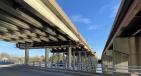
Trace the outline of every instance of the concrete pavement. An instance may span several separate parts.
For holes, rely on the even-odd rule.
[[[12,67],[0,67],[0,76],[81,76],[79,75],[84,76],[106,76],[108,75],[104,75],[90,74],[77,73],[79,74],[74,73],[76,74],[70,73],[58,72],[44,71],[31,69],[23,67],[14,66]]]

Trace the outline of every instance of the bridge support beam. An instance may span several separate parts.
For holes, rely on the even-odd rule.
[[[28,65],[29,61],[29,49],[27,48],[25,48],[25,65]]]
[[[48,67],[49,59],[48,61],[49,57],[49,48],[45,48],[45,67]]]

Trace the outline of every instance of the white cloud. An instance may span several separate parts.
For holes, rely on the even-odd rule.
[[[90,26],[89,25],[88,30],[97,30],[97,27],[93,25],[94,26]]]
[[[111,17],[112,18],[116,16],[118,9],[120,5],[120,3],[116,4],[118,5],[113,5],[115,6],[111,8],[112,10],[112,11],[109,17]]]
[[[80,23],[85,25],[87,30],[93,31],[91,30],[96,30],[100,27],[98,26],[93,22],[91,18],[86,17],[82,15],[74,15],[76,16],[71,16],[71,20],[76,23]]]
[[[71,18],[73,22],[75,22],[87,24],[91,24],[92,22],[93,21],[89,18],[85,17],[81,15],[74,15],[76,16],[72,16]]]
[[[111,18],[115,17],[117,12],[120,5],[120,3],[116,4],[110,3],[109,4],[102,6],[99,11],[100,14],[105,14],[105,11],[107,15],[108,14],[107,16]]]
[[[100,15],[101,14],[106,13],[104,12],[108,10],[107,9],[111,6],[109,4],[107,5],[102,6],[99,10]]]

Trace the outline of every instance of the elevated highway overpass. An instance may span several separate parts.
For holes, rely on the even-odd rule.
[[[1,0],[0,3],[0,39],[6,41],[10,42],[15,43],[17,48],[24,49],[25,49],[25,64],[28,65],[29,65],[29,49],[36,49],[45,48],[45,67],[48,67],[48,53],[50,50],[53,54],[51,55],[54,55],[54,53],[63,53],[63,58],[64,56],[67,60],[65,61],[65,65],[67,69],[72,69],[76,64],[80,64],[79,65],[80,70],[84,62],[82,59],[83,56],[85,59],[85,65],[90,64],[94,64],[93,62],[97,60],[94,52],[90,47],[84,38],[80,34],[75,26],[63,11],[59,5],[57,4],[56,0]]]
[[[141,33],[140,27],[141,23],[141,0],[122,0],[122,2],[116,17],[110,34],[105,46],[105,47],[102,54],[102,59],[103,65],[115,67],[113,68],[120,68],[124,69],[122,70],[115,69],[115,72],[120,72],[131,73],[131,76],[139,76],[141,69],[140,71],[141,61],[141,47],[140,49],[141,43],[141,37],[140,39]]]
[[[67,73],[73,72],[73,73],[77,71],[77,75],[92,76],[90,75],[103,76],[113,76],[113,74],[116,76],[125,76],[125,74],[116,75],[115,72],[121,72],[121,70],[117,70],[114,66],[134,66],[132,65],[139,66],[141,61],[137,58],[140,58],[139,52],[140,48],[140,15],[141,1],[139,0],[123,0],[115,21],[113,28],[109,37],[102,55],[102,61],[104,65],[112,65],[112,69],[111,74],[105,74],[104,73],[108,73],[107,68],[95,65],[96,62],[97,64],[97,59],[94,52],[90,47],[86,41],[81,35],[75,26],[59,6],[56,1],[57,0],[0,0],[0,39],[6,41],[10,42],[15,43],[17,48],[24,49],[25,51],[25,61],[24,65],[26,65],[26,67],[21,66],[21,67],[0,68],[0,75],[7,76],[12,75],[10,74],[14,72],[17,76],[20,74],[18,73],[29,76],[27,75],[43,76],[47,74],[51,75],[49,76],[63,75],[76,76],[73,74],[74,75],[70,74]],[[29,61],[29,53],[30,49],[39,49],[44,47],[45,51],[45,59],[43,64],[39,62],[38,67],[33,61],[32,65]],[[48,65],[49,52],[50,50],[53,54],[51,55],[62,53],[63,55],[63,60],[64,62],[63,69],[58,69],[61,67],[55,66],[54,68],[54,63],[52,58],[51,63],[51,65]],[[97,68],[98,67],[103,68],[101,73],[103,73],[103,74],[96,74]],[[56,69],[58,71],[70,71],[66,73],[56,73]],[[42,73],[38,71],[40,70],[41,71],[45,69],[46,73]],[[50,70],[55,70],[55,72],[50,71],[52,73],[46,72]],[[36,69],[36,72],[33,72],[34,69]],[[131,71],[123,71],[126,72],[133,72]],[[130,76],[127,73],[126,76]],[[20,69],[20,68],[24,68],[25,69]],[[131,67],[126,68],[127,69]]]

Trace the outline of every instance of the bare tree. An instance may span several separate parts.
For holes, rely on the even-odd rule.
[[[0,59],[6,57],[6,58],[10,58],[10,55],[7,53],[0,53]]]

